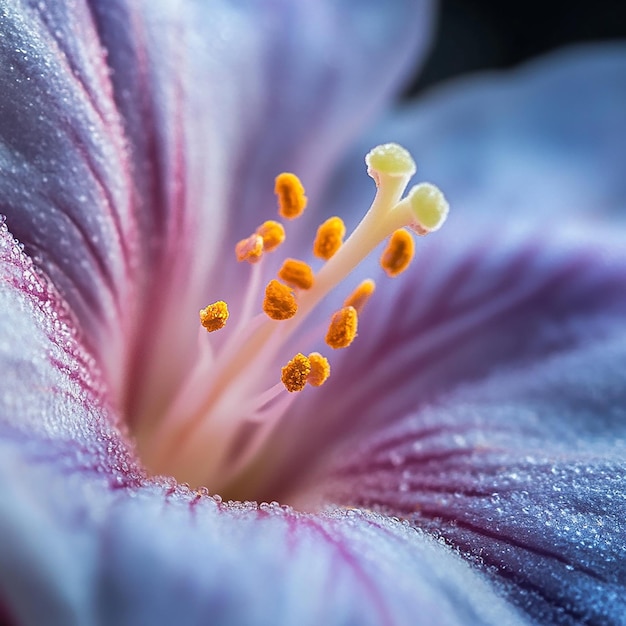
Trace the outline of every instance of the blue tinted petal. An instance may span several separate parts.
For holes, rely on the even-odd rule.
[[[622,278],[624,274],[623,237],[618,224],[625,205],[623,129],[626,123],[626,54],[620,45],[593,50],[565,53],[505,77],[468,81],[437,91],[376,132],[369,142],[392,138],[412,147],[421,166],[420,175],[440,184],[452,201],[450,225],[422,245],[416,261],[414,288],[390,287],[373,320],[362,325],[352,358],[352,379],[360,379],[360,388],[346,394],[346,380],[337,380],[328,422],[349,413],[357,424],[387,420],[389,425],[359,443],[357,435],[315,479],[323,494],[342,503],[379,508],[410,520],[460,549],[509,589],[510,597],[539,623],[623,623],[626,576],[626,463],[626,390],[622,375],[626,358]],[[346,173],[344,194],[357,195]],[[455,311],[464,313],[449,326]],[[364,364],[381,363],[370,372]]]
[[[121,124],[114,105],[106,60],[99,43],[90,12],[82,3],[37,3],[15,0],[5,0],[0,7],[0,191],[0,214],[5,214],[11,231],[45,270],[70,304],[90,345],[104,362],[121,357],[121,346],[128,331],[132,300],[129,285],[133,272],[133,248],[137,232],[128,192],[131,186]]]
[[[438,244],[428,245],[434,269],[409,284],[378,287],[379,306],[371,302],[369,319],[364,312],[358,338],[321,393],[306,409],[317,429],[295,453],[301,463],[316,460],[320,468],[312,481],[321,500],[374,508],[406,519],[442,538],[482,565],[491,576],[507,587],[511,598],[540,623],[620,623],[626,607],[623,600],[626,583],[626,386],[622,380],[626,359],[625,300],[622,285],[626,267],[623,244],[604,229],[586,229],[575,236],[564,231],[541,239],[516,232],[478,248],[476,240],[458,244],[448,260]],[[348,438],[331,462],[319,455],[320,446]],[[369,435],[364,434],[375,424],[385,424]],[[300,484],[297,498],[307,501]]]
[[[626,363],[626,334],[622,331],[601,342],[557,355],[536,364],[493,375],[485,381],[459,388],[455,393],[414,410],[359,445],[353,445],[337,454],[334,468],[318,481],[326,498],[355,506],[366,506],[400,516],[441,538],[481,565],[490,576],[506,587],[512,600],[539,623],[622,623],[626,582],[626,462],[626,391],[620,374]]]
[[[4,444],[0,476],[5,477],[8,462],[23,470],[11,484],[1,480],[6,497],[0,505],[5,541],[0,548],[0,595],[6,600],[10,615],[21,624],[113,623],[118,624],[239,624],[243,625],[392,624],[438,623],[451,625],[514,624],[525,623],[490,584],[450,549],[420,532],[376,515],[340,510],[314,516],[300,514],[275,506],[218,505],[213,499],[158,485],[113,492],[100,480],[81,471],[80,477],[68,469],[60,476],[59,467],[9,455]]]
[[[361,174],[357,157],[377,142],[395,140],[411,149],[418,163],[418,177],[434,182],[447,192],[456,219],[504,221],[514,218],[522,220],[583,216],[594,220],[623,215],[626,204],[626,188],[622,173],[626,149],[623,137],[626,132],[626,45],[616,43],[567,49],[506,73],[490,73],[451,82],[426,94],[413,104],[407,105],[364,137],[337,183],[344,195],[337,195],[337,206],[349,206],[363,190],[358,181]]]
[[[357,511],[335,510],[316,515],[298,513],[275,505],[222,504],[207,495],[191,492],[170,482],[148,481],[138,468],[103,394],[97,370],[76,339],[64,306],[50,283],[42,279],[4,228],[0,234],[0,303],[5,321],[0,327],[0,363],[4,377],[0,405],[0,607],[9,624],[64,626],[71,623],[160,624],[347,624],[414,624],[418,620],[453,625],[523,623],[515,611],[501,599],[501,592],[448,548],[424,534],[386,518]]]
[[[343,438],[355,438],[457,390],[509,370],[521,371],[556,355],[605,340],[622,326],[626,308],[626,296],[621,286],[626,268],[626,256],[619,236],[603,228],[577,228],[573,225],[550,234],[533,230],[501,227],[490,233],[475,234],[468,228],[447,236],[442,231],[417,242],[418,252],[412,266],[398,279],[389,279],[371,265],[378,288],[360,317],[358,337],[349,349],[332,355],[332,376],[319,391],[304,392],[281,427],[269,458],[275,463],[276,483],[269,491],[283,489],[286,481],[301,479],[303,469],[320,462],[319,450],[330,448]]]

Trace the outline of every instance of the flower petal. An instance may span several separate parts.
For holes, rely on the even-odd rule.
[[[573,226],[548,234],[527,229],[503,228],[486,235],[473,233],[469,228],[453,237],[436,234],[421,242],[413,265],[400,280],[379,276],[377,291],[359,319],[359,335],[349,349],[333,357],[331,377],[319,392],[304,393],[280,428],[266,462],[274,467],[274,484],[268,484],[268,495],[282,498],[288,480],[295,486],[302,477],[302,469],[321,461],[319,450],[327,450],[344,438],[355,438],[453,392],[461,386],[472,385],[506,370],[521,370],[558,354],[606,339],[621,325],[626,311],[626,296],[622,287],[626,258],[621,241],[604,228],[586,228],[581,232]]]
[[[6,214],[10,229],[53,280],[77,317],[87,342],[104,368],[115,400],[134,414],[133,398],[151,397],[158,406],[179,382],[171,371],[184,373],[195,343],[197,310],[206,304],[209,283],[217,291],[233,284],[230,276],[222,280],[223,241],[235,245],[235,235],[226,237],[225,229],[236,224],[239,238],[256,225],[259,206],[271,201],[273,178],[282,166],[306,171],[311,183],[322,179],[333,160],[391,94],[408,67],[413,53],[425,47],[431,11],[427,0],[395,0],[382,10],[379,3],[298,3],[282,0],[271,7],[222,3],[156,1],[112,1],[37,3],[9,0],[2,15],[0,49],[3,95],[0,122],[0,212]],[[376,89],[371,88],[372,72],[378,76]]]
[[[120,354],[132,308],[128,288],[133,269],[133,248],[136,230],[128,193],[131,186],[120,121],[114,106],[105,57],[99,44],[89,9],[80,3],[36,3],[15,0],[3,2],[0,14],[0,83],[2,91],[0,107],[0,213],[6,215],[11,231],[26,247],[64,295],[85,334],[86,341],[104,363]]]
[[[353,438],[316,477],[318,494],[347,505],[374,507],[410,520],[457,547],[508,588],[509,596],[538,623],[622,623],[624,612],[626,514],[626,390],[621,375],[626,357],[623,236],[618,228],[600,225],[623,214],[626,198],[621,172],[626,95],[624,46],[614,46],[585,55],[577,51],[522,71],[515,77],[436,93],[384,128],[385,138],[399,139],[424,155],[422,174],[444,187],[454,209],[450,226],[422,245],[416,263],[417,285],[379,290],[387,315],[380,308],[360,326],[361,344],[355,342],[350,379],[360,379],[360,388],[350,392],[342,375],[329,382],[327,391],[340,400],[309,410],[327,423],[347,414],[359,422],[357,435],[375,421],[387,419],[389,425],[364,439]]]
[[[604,342],[586,346],[515,371],[495,374],[484,382],[463,388],[439,401],[420,408],[359,445],[353,445],[337,455],[335,467],[322,480],[324,497],[346,504],[371,507],[399,516],[443,539],[480,564],[491,577],[507,587],[511,599],[539,623],[621,623],[625,611],[626,561],[624,546],[626,539],[626,414],[626,391],[620,373],[626,363],[626,335],[623,331]]]
[[[512,599],[540,623],[619,622],[624,610],[626,514],[626,388],[621,374],[626,363],[626,297],[622,288],[626,262],[623,246],[604,229],[588,230],[572,238],[564,231],[540,240],[515,231],[508,239],[498,234],[481,248],[471,237],[464,247],[460,240],[447,260],[440,243],[428,245],[434,269],[412,285],[378,289],[385,308],[370,304],[370,318],[364,316],[359,338],[326,385],[326,405],[321,395],[308,406],[298,425],[315,423],[315,435],[307,432],[306,448],[291,447],[300,464],[319,459],[314,490],[321,501],[373,508],[405,518],[439,536],[485,566],[486,572],[507,586]],[[350,436],[331,461],[319,457],[320,446]],[[375,424],[387,423],[368,437],[363,434]],[[298,501],[313,502],[300,491]],[[293,465],[278,471],[288,476]]]
[[[337,157],[394,92],[416,54],[425,50],[432,13],[427,0],[395,0],[391,2],[297,2],[282,0],[270,4],[190,1],[183,4],[169,0],[132,2],[109,0],[92,4],[99,34],[108,54],[116,100],[132,149],[136,207],[145,237],[150,276],[141,313],[151,320],[140,327],[133,357],[132,397],[126,411],[138,419],[166,405],[192,362],[197,340],[197,311],[210,301],[226,298],[235,309],[243,295],[244,268],[223,261],[233,258],[233,244],[253,231],[265,217],[264,208],[274,207],[273,178],[282,170],[297,171],[309,187],[318,188]]]
[[[231,507],[217,504],[212,498],[156,487],[110,494],[97,481],[71,476],[60,477],[51,467],[28,467],[13,485],[1,484],[6,497],[0,505],[5,540],[0,547],[0,594],[7,602],[9,614],[21,623],[67,624],[73,619],[79,623],[152,624],[320,624],[390,624],[439,623],[448,625],[525,623],[483,578],[451,550],[422,533],[376,515],[340,510],[317,516],[303,515],[271,505]],[[55,499],[36,487],[44,477]],[[6,477],[6,457],[2,459],[0,476]]]
[[[0,407],[0,607],[7,620],[22,624],[114,623],[119,624],[294,624],[414,624],[416,619],[445,624],[519,624],[524,622],[499,596],[499,592],[450,549],[421,533],[381,516],[337,509],[322,515],[300,514],[277,505],[227,505],[169,482],[148,481],[136,467],[113,414],[100,395],[98,376],[67,323],[64,305],[3,227],[0,233],[0,304],[6,319],[0,327],[0,365],[4,376]]]
[[[622,139],[626,131],[626,44],[616,42],[602,45],[591,45],[563,50],[507,73],[491,73],[452,82],[431,91],[414,103],[399,110],[362,139],[337,181],[337,194],[334,206],[348,207],[358,198],[356,155],[383,141],[396,140],[411,149],[419,166],[419,176],[438,184],[446,193],[452,208],[451,216],[455,221],[485,219],[490,225],[496,220],[572,217],[583,215],[593,219],[624,214],[626,195],[622,167],[626,157],[626,145]]]

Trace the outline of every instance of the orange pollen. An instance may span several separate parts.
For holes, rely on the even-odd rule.
[[[272,320],[285,320],[294,316],[297,311],[297,303],[291,288],[274,279],[272,279],[265,288],[265,297],[263,303],[263,310]]]
[[[312,365],[309,359],[300,352],[281,369],[281,380],[288,392],[292,392],[301,391],[305,386],[312,369]]]
[[[307,206],[307,199],[304,188],[298,177],[294,174],[290,173],[280,173],[275,180],[275,193],[278,198],[278,207],[279,215],[288,219],[293,219],[299,217]]]
[[[314,278],[313,272],[310,266],[303,261],[295,259],[287,258],[284,262],[278,273],[279,278],[292,287],[307,290],[313,286]]]
[[[213,332],[219,330],[225,326],[229,316],[229,312],[226,302],[222,301],[217,301],[216,303],[210,304],[199,312],[201,325],[209,332]]]
[[[395,277],[407,269],[414,255],[415,247],[414,240],[410,233],[402,228],[395,231],[391,236],[387,246],[381,257],[380,264],[389,277]]]
[[[236,244],[235,249],[236,256],[238,261],[247,261],[250,263],[256,263],[261,259],[264,248],[264,242],[263,237],[257,234],[254,234],[249,237],[241,240]]]
[[[334,313],[329,326],[325,340],[328,345],[334,349],[345,348],[349,346],[357,335],[358,319],[357,310],[352,306],[347,306]]]
[[[330,377],[330,366],[328,360],[319,353],[317,352],[312,352],[308,357],[310,364],[311,370],[307,378],[307,383],[315,387],[320,387]]]
[[[263,247],[264,251],[270,252],[274,250],[284,242],[286,236],[283,225],[276,221],[272,220],[268,220],[256,229],[256,234],[263,238]]]
[[[364,279],[344,302],[344,307],[352,306],[356,309],[357,313],[360,313],[367,302],[375,291],[375,282],[371,279]]]
[[[346,230],[344,223],[340,218],[335,216],[328,219],[319,226],[317,232],[313,247],[313,252],[316,257],[326,260],[330,259],[338,251],[342,245]]]

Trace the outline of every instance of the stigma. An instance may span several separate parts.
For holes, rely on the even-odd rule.
[[[297,256],[282,256],[279,249],[289,241],[291,222],[302,215],[309,202],[303,184],[294,173],[281,173],[275,178],[276,215],[270,215],[251,233],[239,233],[241,239],[234,244],[234,262],[249,266],[250,282],[242,300],[242,311],[229,310],[226,294],[214,293],[215,300],[200,311],[199,355],[198,364],[158,429],[151,449],[155,467],[192,483],[217,488],[233,483],[259,454],[267,437],[286,415],[292,402],[302,393],[317,393],[330,377],[334,352],[346,350],[349,359],[351,346],[359,340],[359,318],[377,296],[375,280],[369,276],[357,284],[351,283],[352,272],[379,246],[385,245],[379,260],[384,280],[394,279],[408,270],[415,251],[415,235],[423,236],[440,229],[448,214],[448,204],[440,190],[430,183],[419,183],[405,193],[416,166],[409,152],[397,144],[385,144],[372,149],[365,157],[367,172],[375,181],[376,193],[371,206],[349,236],[343,219],[336,215],[319,222],[316,232],[305,244],[301,238],[289,251]],[[320,305],[341,285],[345,292],[331,315],[319,313]],[[214,335],[222,339],[214,344]]]

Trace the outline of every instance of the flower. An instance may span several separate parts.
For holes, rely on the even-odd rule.
[[[442,90],[378,123],[356,142],[365,125],[391,99],[414,55],[426,46],[431,9],[423,2],[275,2],[270,4],[163,0],[35,3],[6,0],[0,10],[0,186],[0,211],[7,216],[0,235],[0,354],[2,377],[0,401],[0,616],[10,623],[414,624],[621,623],[624,614],[625,544],[624,394],[624,249],[619,227],[624,201],[624,46],[567,53],[513,75]],[[252,497],[280,503],[221,502],[217,494],[147,475],[132,443],[186,381],[197,344],[198,310],[226,293],[230,309],[243,304],[235,289],[251,269],[234,261],[233,247],[265,220],[275,174],[292,170],[303,177],[311,205],[289,235],[286,250],[299,250],[323,218],[340,214],[351,227],[370,193],[360,156],[338,161],[349,149],[360,155],[388,140],[405,144],[418,159],[421,178],[443,187],[455,211],[442,233],[420,240],[409,278],[380,279],[353,345],[331,360],[332,374],[323,387],[298,393],[270,440],[262,469],[242,481]],[[362,267],[365,276],[378,272],[373,262]]]

